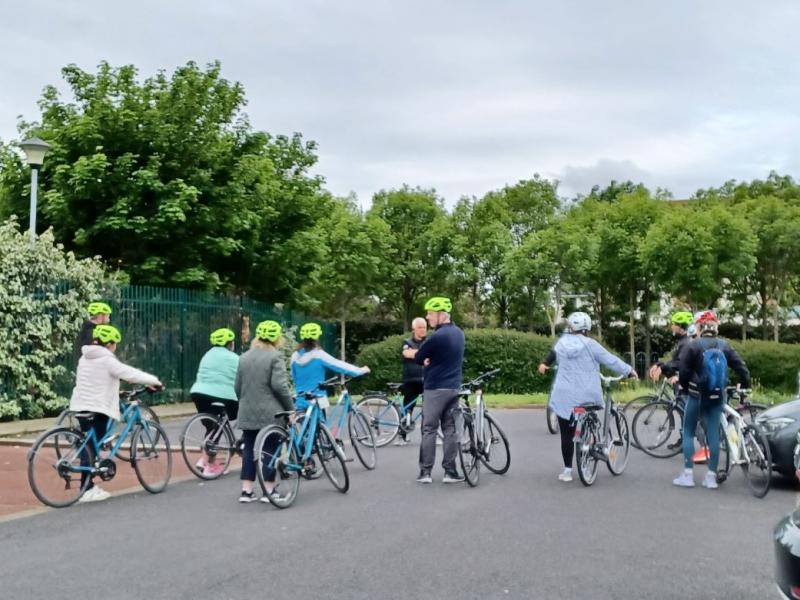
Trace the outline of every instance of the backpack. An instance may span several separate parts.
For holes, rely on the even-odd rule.
[[[716,400],[722,398],[728,383],[728,366],[727,359],[723,351],[725,345],[716,338],[711,338],[709,343],[704,340],[710,338],[702,338],[697,342],[703,350],[703,361],[698,386],[703,398]]]

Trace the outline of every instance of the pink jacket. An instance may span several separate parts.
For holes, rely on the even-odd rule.
[[[118,360],[112,352],[103,346],[95,345],[86,345],[81,348],[82,355],[78,364],[75,387],[72,393],[69,409],[73,411],[89,411],[104,414],[118,420],[120,416],[119,403],[119,395],[120,379],[133,384],[158,385],[160,381],[154,376],[125,364]]]

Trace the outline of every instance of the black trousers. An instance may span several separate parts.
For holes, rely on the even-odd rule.
[[[574,437],[576,425],[574,418],[568,419],[557,417],[558,419],[561,441],[561,448],[563,461],[566,468],[571,468],[574,454]]]

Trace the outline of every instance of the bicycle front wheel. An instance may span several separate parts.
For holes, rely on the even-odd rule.
[[[359,460],[367,470],[371,470],[375,468],[377,463],[377,457],[376,446],[372,430],[369,425],[369,420],[359,409],[353,409],[348,416],[348,428],[351,444]]]
[[[629,401],[622,406],[621,411],[625,416],[632,429],[633,429],[633,419],[635,414],[642,406],[659,400],[658,396],[651,394],[648,395],[640,396]],[[641,449],[639,444],[636,440],[635,436],[635,432],[632,432],[631,438],[631,443],[636,449]]]
[[[633,438],[635,442],[635,446],[654,458],[670,458],[680,453],[682,449],[682,414],[673,403],[662,400],[656,400],[639,408],[633,416],[632,427]]]
[[[484,448],[480,455],[481,460],[486,467],[492,472],[496,474],[505,474],[508,470],[510,466],[510,447],[506,436],[504,432],[489,414],[484,414],[483,434]]]
[[[206,480],[218,479],[227,469],[231,462],[236,449],[232,431],[222,425],[216,416],[208,413],[199,413],[189,419],[180,434],[181,453],[188,468],[196,477]],[[206,468],[206,464],[217,466],[210,468]]]
[[[132,435],[131,452],[131,462],[134,468],[137,478],[145,490],[151,493],[160,493],[165,489],[171,476],[172,458],[169,441],[163,428],[159,423],[145,421],[136,426]]]
[[[31,489],[36,497],[44,504],[56,508],[66,507],[75,503],[84,492],[90,481],[88,475],[81,483],[81,455],[84,455],[85,468],[90,468],[94,461],[94,452],[82,433],[68,427],[60,427],[46,432],[35,442],[28,455],[28,478]]]
[[[588,419],[584,423],[584,428],[578,441],[575,442],[575,457],[578,474],[581,481],[585,486],[590,486],[595,482],[598,468],[597,464],[598,460],[594,454],[594,448],[598,441],[595,429],[595,424]]]
[[[743,445],[747,453],[748,460],[741,465],[752,492],[756,497],[761,498],[767,494],[770,488],[772,469],[771,453],[768,441],[762,429],[756,425],[747,425],[743,432]]]
[[[377,447],[382,447],[387,445],[393,441],[398,433],[400,425],[400,418],[398,410],[394,403],[388,401],[385,397],[378,396],[364,397],[357,405],[357,408],[364,413],[368,420],[373,433],[375,443]]]
[[[316,438],[316,451],[326,475],[336,490],[346,494],[349,488],[349,474],[347,468],[343,451],[336,443],[332,435],[325,425],[321,423],[318,426]]]
[[[464,477],[470,487],[475,487],[479,484],[480,478],[480,452],[477,445],[476,434],[471,415],[464,414],[464,429],[466,436],[466,442],[458,436],[459,459]]]
[[[130,449],[132,445],[132,440],[133,428],[130,433],[127,441],[122,444],[117,452],[116,457],[117,457],[126,462],[130,462]],[[153,422],[160,424],[160,420],[155,412],[147,405],[140,404],[139,407],[141,415],[141,419],[144,421]],[[120,423],[120,427],[124,426]]]
[[[255,455],[258,479],[263,493],[271,504],[281,509],[290,507],[298,496],[300,481],[299,461],[288,432],[283,428],[276,425],[271,425],[259,432],[255,444]],[[274,482],[267,482],[267,472],[274,470]],[[266,483],[274,484],[273,493],[267,493]]]
[[[553,410],[548,403],[546,407],[546,419],[548,431],[552,434],[556,434],[559,432],[559,428],[558,419],[556,414]]]
[[[610,425],[609,432],[610,437],[607,467],[613,475],[621,475],[627,465],[630,454],[630,434],[626,417],[622,412],[614,411],[611,415],[613,419]]]

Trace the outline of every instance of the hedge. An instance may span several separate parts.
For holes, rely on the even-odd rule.
[[[797,390],[798,384],[798,370],[800,370],[800,344],[791,344],[750,340],[744,342],[729,340],[731,344],[745,361],[753,379],[754,385],[759,385],[765,388],[785,392],[792,392]]]
[[[464,379],[468,380],[485,371],[495,368],[501,368],[501,374],[490,382],[488,390],[495,393],[528,393],[549,391],[552,377],[539,375],[536,368],[553,344],[552,338],[517,331],[500,329],[466,329],[465,334],[466,338]],[[397,382],[401,381],[402,361],[400,354],[402,343],[410,334],[392,336],[380,342],[363,346],[356,359],[356,364],[369,366],[373,372],[368,376],[352,383],[351,392],[360,393],[366,389],[384,390],[387,382]]]

